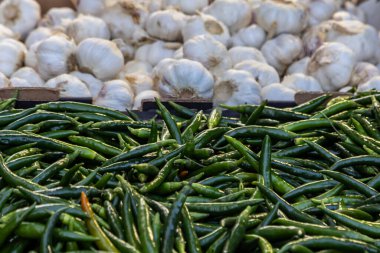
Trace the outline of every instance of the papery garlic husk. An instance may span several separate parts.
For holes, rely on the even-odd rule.
[[[48,10],[48,11],[43,17],[40,21],[39,24],[41,26],[53,28],[59,28],[64,29],[70,21],[75,19],[77,16],[76,12],[72,9],[68,7],[63,7],[61,8],[52,8]]]
[[[357,92],[361,92],[373,90],[379,91],[380,89],[380,76],[376,76],[372,78],[365,83],[362,84],[358,86],[357,91]]]
[[[43,87],[45,82],[42,79],[39,75],[33,68],[28,67],[24,67],[17,70],[17,71],[13,73],[10,80],[11,82],[11,86],[14,87]],[[24,83],[20,80],[24,80],[25,83]]]
[[[103,82],[96,78],[92,75],[87,73],[83,73],[79,71],[73,71],[75,72],[71,72],[70,75],[75,77],[82,81],[87,87],[90,92],[92,97],[94,98],[98,96],[99,93],[103,86]]]
[[[37,51],[38,47],[41,43],[42,42],[37,42],[33,44],[29,47],[29,48],[25,56],[25,61],[24,59],[25,66],[31,67],[32,68],[37,69],[38,60],[37,59]]]
[[[110,31],[106,23],[101,19],[96,17],[85,15],[80,15],[75,19],[69,22],[66,28],[66,33],[69,37],[73,38],[76,43],[78,44],[85,39],[90,38],[100,38],[109,40],[111,36]]]
[[[155,12],[161,10],[163,5],[162,0],[153,0],[155,1],[149,0],[134,0],[134,2],[146,8],[150,13]]]
[[[344,4],[344,10],[350,13],[350,14],[354,16],[360,21],[364,23],[366,23],[366,18],[367,20],[366,14],[359,6],[349,1],[345,1]]]
[[[263,28],[257,25],[254,24],[250,26],[245,28],[241,29],[231,37],[231,44],[233,47],[238,46],[242,46],[253,47],[259,49],[260,49],[266,40],[266,33]]]
[[[174,59],[183,59],[184,57],[183,51],[183,47],[181,45],[181,47],[177,49],[174,53],[172,57]]]
[[[167,9],[169,10],[164,10],[151,13],[146,22],[146,30],[148,34],[156,38],[167,41],[181,41],[182,38],[181,31],[184,26],[186,22],[186,16],[182,13],[176,10],[172,9]]]
[[[35,56],[37,61],[34,67],[43,79],[46,80],[50,79],[58,75],[70,72],[75,69],[75,55],[74,55],[76,47],[75,43],[73,41],[69,40],[67,36],[63,34],[56,34],[41,42],[39,42],[35,52]],[[34,48],[30,48],[29,52],[33,52]],[[33,67],[31,63],[27,65]]]
[[[111,6],[105,9],[102,14],[101,17],[108,25],[111,31],[111,37],[115,39],[116,38],[120,38],[126,41],[138,42],[146,40],[149,36],[144,30],[145,23],[148,16],[148,12],[147,9],[131,0],[122,0]]]
[[[0,40],[8,38],[17,39],[18,39],[18,37],[12,30],[5,26],[1,24],[0,25]]]
[[[183,41],[186,41],[196,36],[201,35],[209,35],[226,46],[229,44],[230,34],[228,29],[223,23],[212,16],[201,13],[197,14],[199,15],[195,15],[188,18],[186,23],[182,29],[182,33]]]
[[[181,43],[171,42],[157,41],[155,42],[150,44],[146,44],[139,47],[136,51],[135,56],[135,60],[146,62],[154,66],[163,59],[166,58],[172,58],[176,50],[181,47]]]
[[[154,84],[152,78],[149,76],[141,74],[128,74],[126,75],[125,75],[123,80],[126,80],[130,85],[133,90],[135,95],[136,95],[146,90],[151,90],[154,88]]]
[[[116,45],[122,53],[124,57],[125,62],[126,61],[130,60],[134,58],[135,51],[135,47],[130,44],[126,43],[124,40],[120,39],[115,39],[111,41],[116,44]]]
[[[247,60],[242,62],[241,62],[234,66],[234,69],[247,71],[251,74],[260,85],[262,87],[264,87],[273,83],[278,83],[280,82],[280,78],[276,70],[271,66],[267,64],[253,60]]]
[[[0,88],[6,88],[10,87],[10,81],[4,74],[0,72]]]
[[[213,76],[211,74],[201,63],[185,59],[176,60],[172,59],[164,59],[153,69],[153,79],[156,87],[161,95],[165,97],[195,98],[212,98],[213,94],[214,82]]]
[[[295,100],[295,97],[296,91],[283,85],[279,83],[273,83],[271,84],[266,86],[262,88],[261,92],[261,96],[263,100],[274,101],[276,101],[291,102]]]
[[[40,18],[40,5],[36,1],[32,0],[3,0],[0,4],[0,24],[1,24],[9,28],[15,33],[19,36],[23,38],[36,26]]]
[[[24,59],[25,55],[27,51],[26,47],[20,42],[14,39],[8,39],[10,38],[6,39],[0,40],[0,72],[1,72],[8,77],[10,77],[13,72],[14,72],[22,66]]]
[[[308,76],[304,74],[300,73],[299,73],[294,74],[285,76],[281,83],[283,85],[287,87],[296,91],[300,91],[319,92],[323,92],[323,90],[321,86],[317,80],[311,76]]]
[[[338,21],[352,20],[356,20],[360,21],[358,17],[346,11],[337,11],[339,12],[335,12],[332,18],[333,20]]]
[[[112,81],[105,82],[103,87],[98,96],[93,102],[95,105],[102,106],[110,108],[121,111],[126,111],[126,109],[132,109],[134,97],[133,90],[127,82],[123,80],[110,80]]]
[[[249,5],[246,1],[242,0],[216,0],[210,4],[210,5],[203,9],[203,12],[212,16],[213,16],[225,24],[229,29],[230,33],[234,33],[242,28],[247,26],[251,23],[252,17],[251,9]]]
[[[89,38],[82,41],[78,46],[76,52],[76,57],[80,71],[93,74],[97,78],[103,81],[108,80],[115,78],[122,69],[124,65],[124,58],[121,52],[117,47],[115,43],[107,40],[96,38]]]
[[[368,81],[373,77],[378,76],[380,75],[380,72],[375,65],[365,62],[358,62],[355,66],[353,70],[349,84],[351,85],[349,86],[357,86],[364,83]]]
[[[50,37],[55,33],[52,29],[45,27],[38,27],[38,28],[30,32],[27,37],[25,41],[25,45],[29,48],[34,44],[38,42],[40,42]]]
[[[149,75],[151,74],[153,69],[152,65],[143,61],[133,60],[126,63],[122,72],[125,74],[140,74]]]
[[[262,3],[256,11],[256,21],[258,25],[264,29],[268,33],[268,37],[270,38],[277,35],[282,33],[299,34],[303,31],[307,24],[307,14],[304,6],[293,1],[268,0]]]
[[[262,47],[261,50],[269,65],[273,66],[279,73],[281,76],[288,66],[296,60],[303,57],[304,53],[303,46],[302,42],[300,38],[293,35],[287,34],[282,34],[271,40],[266,41]]]
[[[133,110],[141,110],[142,108],[142,104],[143,100],[152,100],[155,98],[160,98],[160,94],[157,91],[153,90],[145,90],[135,96],[133,108]]]
[[[339,88],[339,92],[346,93],[351,92],[352,94],[353,87],[351,86],[346,86],[344,87],[340,89]]]
[[[47,81],[44,86],[50,88],[55,88],[59,89],[60,93],[60,97],[91,97],[91,94],[87,87],[81,80],[74,76],[67,74],[62,74]]]
[[[324,21],[329,20],[338,9],[336,4],[336,0],[313,0],[315,1],[310,1],[310,2],[307,6],[308,18],[308,22],[309,26],[314,26]]]
[[[355,60],[355,56],[351,49],[341,43],[333,42],[328,43],[324,43],[312,56],[307,68],[307,74],[313,76],[321,84],[324,91],[334,91],[348,84],[350,80],[352,72],[356,62]]]
[[[97,16],[101,14],[102,12],[106,7],[106,2],[108,1],[102,0],[77,0],[76,7],[77,11],[80,13],[84,14]]]
[[[232,69],[225,72],[222,76],[218,77],[216,83],[215,82],[213,101],[214,106],[221,104],[231,105],[252,104],[259,104],[261,101],[261,94],[260,96],[261,87],[252,76],[251,74],[245,71]]]
[[[191,0],[193,1],[185,0],[163,0],[162,3],[162,8],[164,9],[170,7],[177,9],[186,14],[194,14],[208,5],[208,0]]]
[[[231,60],[232,66],[233,66],[243,61],[248,60],[253,60],[267,64],[267,62],[261,51],[255,48],[238,46],[239,47],[234,47],[230,49],[229,48],[228,55]]]
[[[231,68],[232,66],[231,62],[227,54],[228,53],[226,47],[221,43],[208,35],[199,35],[187,41],[183,44],[183,52],[184,58],[200,62],[209,70],[215,75],[218,75],[222,73],[226,70]]]
[[[293,74],[298,73],[306,74],[307,72],[307,65],[308,65],[310,61],[310,57],[305,57],[301,59],[292,63],[287,69],[286,74],[289,75]]]

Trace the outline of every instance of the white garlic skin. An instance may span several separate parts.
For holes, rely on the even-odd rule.
[[[27,37],[25,41],[25,45],[29,48],[35,43],[42,41],[52,36],[54,33],[50,28],[44,27],[38,27],[38,28],[30,32]]]
[[[203,12],[212,16],[213,16],[225,24],[229,29],[230,33],[235,33],[240,29],[247,26],[251,23],[252,17],[251,9],[249,5],[246,1],[240,0],[215,0],[208,6],[203,9]]]
[[[64,7],[60,8],[53,8],[49,9],[49,10],[40,21],[39,24],[41,26],[55,28],[65,28],[68,23],[76,18],[76,12],[72,9],[67,7]]]
[[[23,67],[14,72],[11,77],[11,83],[12,87],[43,87],[44,83],[45,83],[39,75],[33,68],[27,67]],[[25,80],[26,84],[22,84],[19,82],[15,82],[14,79],[18,79]],[[21,84],[23,86],[18,86]],[[16,84],[18,83],[19,85]]]
[[[256,11],[256,20],[257,24],[265,30],[268,34],[269,38],[282,33],[300,34],[307,24],[307,14],[303,6],[295,2],[290,2],[273,0],[269,0],[264,2],[260,5]]]
[[[97,98],[95,98],[94,103],[95,105],[102,106],[110,108],[121,111],[126,111],[126,109],[132,109],[134,97],[132,88],[130,86],[126,81],[120,80],[112,80],[105,83]]]
[[[380,90],[380,76],[376,76],[372,78],[365,83],[362,84],[358,86],[357,91],[357,92],[361,92],[373,90]]]
[[[182,33],[183,41],[186,41],[196,36],[201,35],[209,35],[226,46],[228,45],[230,38],[230,33],[227,27],[223,23],[212,16],[201,13],[197,14],[199,15],[195,15],[188,18],[186,23],[182,29]]]
[[[271,40],[266,41],[262,47],[261,50],[269,65],[273,66],[279,73],[281,75],[291,63],[300,58],[304,55],[303,45],[300,38],[290,34],[282,34]]]
[[[335,12],[332,18],[333,20],[337,21],[354,20],[360,21],[360,19],[356,16],[346,11],[337,11],[339,12]]]
[[[0,88],[6,88],[10,87],[10,81],[4,74],[0,72]]]
[[[125,61],[135,58],[134,57],[135,51],[135,47],[132,45],[125,42],[124,40],[120,39],[113,39],[112,42],[114,42],[119,49],[122,53]]]
[[[161,41],[157,41],[151,44],[146,44],[139,47],[136,51],[135,56],[135,60],[146,62],[154,66],[163,59],[166,58],[172,58],[174,54],[174,52],[182,45],[179,43],[167,42]]]
[[[365,62],[358,62],[355,66],[349,83],[351,87],[352,86],[357,86],[364,83],[368,81],[373,77],[378,76],[380,75],[380,72],[375,65]]]
[[[231,61],[227,56],[227,50],[225,46],[221,43],[208,35],[199,35],[187,41],[183,45],[183,52],[184,58],[200,62],[209,70],[214,74],[218,75],[222,73],[226,70],[232,67]]]
[[[307,74],[312,76],[321,84],[324,91],[334,91],[348,84],[350,80],[352,72],[356,62],[354,54],[351,49],[341,43],[333,42],[324,43],[312,56],[307,69]]]
[[[204,98],[208,99],[213,97],[214,80],[213,77],[201,63],[185,59],[178,60],[170,59],[164,59],[153,69],[153,79],[156,87],[161,95],[165,97],[197,98]]]
[[[40,12],[41,12],[39,4],[33,0],[3,0],[0,4],[0,24],[4,25],[12,30],[14,33],[23,38],[36,26],[40,18]]]
[[[259,104],[261,101],[261,94],[260,96],[261,87],[252,76],[251,74],[245,71],[231,69],[227,71],[221,76],[217,80],[215,84],[214,91],[213,102],[214,106],[221,104],[231,105],[252,104]]]
[[[50,88],[55,88],[59,89],[60,93],[60,97],[91,97],[91,94],[86,85],[80,80],[76,77],[68,74],[62,74],[47,81],[44,86]]]
[[[267,65],[267,62],[261,51],[255,48],[250,47],[246,47],[238,46],[237,47],[233,47],[228,51],[228,55],[231,60],[232,66],[233,66],[243,61],[248,60],[254,60],[260,62],[266,63]]]
[[[142,74],[149,75],[151,74],[153,69],[152,65],[143,61],[133,60],[128,62],[127,62],[124,67],[123,72],[126,74]]]
[[[109,80],[115,78],[122,69],[124,65],[124,59],[121,51],[117,48],[116,44],[110,41],[102,39],[96,38],[90,38],[82,41],[78,46],[76,52],[76,58],[79,66],[79,70],[93,74],[94,76],[103,81]]]
[[[288,68],[286,72],[287,75],[296,74],[294,73],[299,73],[306,74],[307,72],[307,65],[308,65],[310,61],[310,57],[305,57],[301,59],[292,63]]]
[[[308,20],[309,26],[313,26],[318,25],[318,24],[331,18],[336,10],[337,10],[337,6],[336,5],[335,0],[317,0],[313,1],[310,1],[309,5],[307,7],[309,19]]]
[[[146,29],[149,35],[162,40],[169,41],[181,41],[182,37],[181,31],[186,22],[186,16],[182,13],[173,9],[165,10],[154,12],[148,17],[146,24]]]
[[[10,29],[2,24],[0,24],[0,40],[8,38],[17,39],[18,39],[18,35],[17,35]]]
[[[208,5],[208,0],[191,0],[193,1],[185,0],[163,0],[162,5],[162,6],[164,9],[170,7],[176,8],[177,9],[186,14],[194,14],[198,11],[202,9]]]
[[[162,0],[157,0],[153,1],[149,0],[134,0],[134,2],[142,6],[148,10],[149,12],[150,13],[158,11],[162,9],[163,5]]]
[[[266,33],[263,28],[257,25],[254,24],[250,26],[245,28],[241,29],[231,37],[231,44],[233,47],[238,46],[242,46],[253,47],[259,49],[260,49],[266,40]]]
[[[353,3],[349,1],[345,1],[343,5],[344,5],[344,10],[351,14],[352,16],[356,17],[356,19],[364,23],[366,23],[366,13],[360,8],[361,6],[356,5]]]
[[[74,39],[74,41],[78,44],[85,39],[90,38],[100,38],[109,40],[111,36],[110,31],[106,23],[101,19],[96,17],[85,15],[80,15],[80,16],[68,23],[66,30],[66,34],[70,37]]]
[[[142,92],[147,90],[151,90],[154,88],[154,84],[152,78],[149,76],[141,74],[129,74],[125,75],[123,80],[126,80],[130,85],[133,90],[134,94],[137,95]]]
[[[250,73],[260,85],[262,87],[264,87],[273,83],[278,83],[280,82],[280,78],[278,72],[271,66],[267,64],[253,60],[247,60],[242,62],[241,62],[234,66],[234,69],[246,71]]]
[[[102,12],[106,7],[106,1],[102,0],[78,0],[76,6],[77,11],[80,13],[84,14],[97,16],[101,14]]]
[[[181,47],[177,49],[174,53],[172,58],[175,59],[183,59],[184,57],[183,51],[183,47]]]
[[[68,39],[65,35],[59,34],[52,36],[45,40],[41,42],[39,42],[35,52],[37,61],[35,67],[37,71],[45,81],[58,75],[70,72],[75,68],[75,59],[74,55],[76,47],[74,42]],[[33,52],[33,48],[29,51]]]
[[[279,83],[273,83],[269,85],[262,88],[261,93],[262,99],[264,99],[270,101],[275,101],[290,102],[294,101],[295,97],[296,91],[283,85]]]
[[[16,40],[7,38],[9,39],[6,39],[0,40],[0,72],[1,72],[8,77],[10,77],[13,72],[14,72],[22,66],[24,59],[25,55],[27,51],[26,47],[20,42]]]
[[[311,76],[308,76],[304,74],[300,73],[299,73],[294,74],[285,76],[281,84],[287,87],[296,91],[302,91],[319,92],[323,92],[323,90],[321,86],[317,80]]]
[[[141,110],[143,100],[152,100],[155,98],[160,98],[160,95],[157,91],[153,90],[145,90],[147,91],[143,91],[135,96],[133,108],[133,110]]]
[[[98,96],[99,93],[103,86],[103,82],[96,78],[92,75],[87,73],[83,73],[79,71],[74,71],[69,74],[77,78],[83,82],[87,87],[90,92],[92,97],[94,98]]]

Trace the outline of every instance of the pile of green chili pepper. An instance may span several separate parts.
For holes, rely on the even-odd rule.
[[[0,101],[0,252],[121,252],[134,253],[263,252],[322,253],[345,252],[380,252],[380,93],[372,93],[351,97],[330,99],[330,95],[325,95],[293,108],[280,109],[268,106],[265,102],[259,105],[222,106],[226,109],[238,113],[240,117],[225,117],[221,108],[216,108],[208,113],[192,110],[171,102],[166,107],[157,99],[157,117],[143,121],[133,112],[124,113],[92,105],[70,102],[49,102],[25,110],[13,109],[14,99]]]

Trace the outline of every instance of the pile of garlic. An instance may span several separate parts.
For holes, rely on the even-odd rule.
[[[257,104],[264,99],[275,101],[293,101],[297,91],[326,91],[349,90],[354,87],[361,91],[371,89],[379,89],[380,67],[380,44],[379,31],[367,24],[364,12],[357,6],[346,0],[128,0],[80,0],[75,10],[68,8],[53,8],[41,17],[39,4],[34,0],[2,0],[0,4],[0,87],[44,87],[59,88],[62,97],[92,97],[95,104],[120,110],[140,108],[142,100],[157,97],[204,98],[213,100],[215,106],[222,103],[232,105],[248,103]]]

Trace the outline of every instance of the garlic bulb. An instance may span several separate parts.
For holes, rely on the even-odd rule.
[[[70,21],[76,18],[76,13],[73,9],[66,7],[64,8],[53,8],[49,9],[49,10],[40,21],[39,26],[60,28],[60,27],[64,28]]]
[[[199,15],[195,15],[189,18],[186,23],[182,29],[182,33],[183,41],[186,41],[196,36],[200,35],[204,35],[208,34],[218,41],[227,46],[230,38],[230,34],[228,29],[223,23],[212,16],[201,13],[197,14]]]
[[[27,52],[25,56],[25,65],[32,68],[37,69],[38,60],[37,59],[37,51],[38,47],[41,43],[41,41],[39,42],[37,42],[31,45]]]
[[[135,53],[135,49],[132,45],[125,42],[124,40],[120,39],[115,39],[111,41],[114,42],[119,49],[122,53],[124,57],[124,60],[128,60],[133,59]]]
[[[296,91],[302,91],[319,92],[323,92],[323,90],[321,86],[316,79],[311,76],[308,76],[300,73],[296,73],[291,75],[285,76],[281,84],[287,87]]]
[[[82,41],[87,38],[100,38],[109,40],[111,35],[108,27],[106,23],[101,19],[96,17],[85,15],[81,15],[67,24],[66,33],[69,37],[73,38],[76,43],[80,43]]]
[[[216,0],[210,4],[210,5],[203,9],[203,12],[212,16],[213,16],[222,22],[228,27],[230,32],[233,33],[237,32],[241,28],[245,27],[251,23],[252,15],[251,10],[249,5],[246,1],[242,0]]]
[[[227,53],[226,47],[221,43],[208,35],[199,35],[187,41],[183,45],[183,52],[184,58],[200,62],[209,70],[214,74],[217,75],[232,67],[230,59],[226,57]]]
[[[293,1],[268,0],[264,2],[260,5],[256,11],[256,21],[258,25],[264,29],[268,33],[268,37],[270,38],[276,35],[283,33],[299,34],[306,27],[307,23],[307,15],[304,6],[303,6]]]
[[[7,38],[10,38],[17,39],[18,36],[10,29],[7,27],[1,24],[0,25],[0,40]]]
[[[66,73],[74,69],[75,67],[75,59],[74,55],[76,46],[73,41],[69,40],[64,34],[58,34],[52,36],[45,40],[39,43],[36,49],[36,58],[37,62],[35,67],[37,71],[45,81],[58,75]]]
[[[262,98],[269,101],[280,101],[289,102],[294,101],[295,97],[296,91],[283,85],[279,83],[274,83],[269,85],[262,88],[261,93]]]
[[[280,78],[276,70],[271,66],[267,64],[253,60],[247,60],[242,62],[241,62],[234,66],[234,69],[246,71],[250,73],[261,86],[262,87],[266,86],[273,83],[278,83],[280,82]]]
[[[279,73],[281,75],[291,63],[303,56],[304,53],[303,49],[303,45],[301,39],[295,36],[288,34],[282,34],[277,37],[271,40],[266,41],[262,47],[261,50],[269,65],[273,66]]]
[[[97,16],[101,14],[102,12],[106,7],[106,1],[102,0],[78,0],[76,4],[76,8],[79,13]]]
[[[286,72],[287,75],[296,74],[294,73],[299,73],[306,74],[307,72],[307,65],[308,65],[310,61],[310,57],[305,57],[300,60],[293,62],[288,68]]]
[[[187,0],[163,0],[162,5],[163,8],[173,7],[177,9],[186,14],[194,14],[198,11],[202,9],[208,5],[208,0],[195,0],[191,1]]]
[[[4,74],[0,72],[0,88],[6,88],[10,87],[10,81]]]
[[[260,49],[266,40],[266,33],[263,28],[257,25],[254,24],[250,26],[245,28],[241,29],[231,37],[231,42],[232,46],[241,46],[254,47]]]
[[[146,24],[146,29],[148,34],[159,39],[169,41],[180,41],[182,37],[181,32],[182,29],[185,24],[186,20],[186,16],[182,13],[176,10],[172,9],[167,9],[169,10],[165,10],[154,12],[148,17]]]
[[[148,90],[152,90],[154,86],[152,78],[146,75],[138,74],[126,74],[124,78],[130,85],[136,95],[144,91]]]
[[[373,77],[378,76],[380,75],[380,72],[375,65],[365,62],[359,62],[354,67],[350,82],[349,81],[350,86],[357,86],[364,83],[368,81]]]
[[[70,75],[77,78],[85,84],[90,92],[92,97],[94,98],[98,96],[99,93],[103,86],[103,82],[96,78],[92,75],[87,73],[83,73],[78,71],[75,71],[70,73]]]
[[[104,10],[101,17],[108,25],[111,31],[112,38],[120,38],[126,41],[138,42],[146,39],[149,35],[143,29],[148,15],[148,11],[143,6],[136,4],[131,0],[122,0]]]
[[[214,89],[214,93],[213,102],[214,106],[221,104],[233,105],[248,104],[260,104],[261,100],[260,92],[261,88],[260,86],[252,76],[251,74],[245,71],[232,69],[225,72],[221,77],[217,78]]]
[[[182,45],[179,43],[171,42],[157,41],[151,44],[147,44],[143,45],[136,50],[135,56],[135,60],[146,62],[154,66],[163,59],[166,58],[172,58],[174,54],[174,52]]]
[[[337,9],[336,5],[335,0],[316,0],[314,1],[310,1],[310,2],[307,7],[309,19],[308,20],[309,25],[312,26],[318,25],[320,23],[331,18],[334,13]]]
[[[33,69],[29,67],[24,67],[17,70],[17,71],[13,73],[10,80],[11,82],[11,86],[14,87],[43,87],[44,83],[44,82],[37,72]]]
[[[96,38],[89,38],[82,41],[78,46],[76,53],[76,57],[78,64],[80,72],[81,71],[93,74],[97,78],[103,81],[112,79],[121,71],[124,65],[124,59],[121,51],[117,48],[116,44],[110,41],[102,39]]]
[[[27,48],[30,48],[34,43],[42,41],[52,36],[54,33],[50,28],[44,27],[38,27],[38,28],[30,32],[25,41],[25,46],[26,44]]]
[[[141,109],[143,100],[152,100],[155,98],[160,98],[160,96],[158,92],[153,90],[145,90],[147,91],[143,91],[135,96],[133,108],[133,110],[139,110]]]
[[[376,76],[372,78],[365,83],[358,86],[357,91],[357,92],[361,92],[373,90],[380,90],[380,76]]]
[[[346,11],[339,11],[334,13],[332,19],[337,21],[352,20],[357,20],[361,21],[356,16]]]
[[[163,6],[162,0],[153,0],[155,1],[149,0],[134,0],[134,2],[146,8],[150,13],[155,12],[162,9],[162,4]]]
[[[1,72],[8,77],[10,77],[12,73],[22,66],[24,59],[25,55],[27,51],[26,47],[20,42],[16,40],[7,38],[9,39],[6,39],[0,40],[0,72]]]
[[[184,57],[183,51],[183,47],[181,47],[177,49],[174,53],[172,58],[177,59],[183,59]]]
[[[235,47],[231,48],[228,52],[228,55],[231,60],[232,66],[233,66],[243,61],[248,60],[253,60],[264,63],[268,63],[267,62],[261,51],[255,48],[249,47],[245,47],[237,46],[239,47]]]
[[[59,89],[61,98],[62,97],[91,97],[91,94],[86,85],[80,80],[76,77],[68,74],[63,74],[49,80],[45,83],[45,87],[51,88],[55,88]]]
[[[39,4],[33,0],[3,0],[0,4],[0,24],[1,24],[9,28],[18,35],[23,38],[36,26],[40,18],[40,12],[41,12]]]
[[[134,60],[126,63],[125,67],[124,65],[124,70],[125,74],[142,74],[149,75],[151,74],[153,69],[152,65],[148,63],[143,61]]]
[[[313,76],[321,84],[324,91],[333,91],[338,89],[346,85],[350,80],[351,75],[355,64],[355,56],[351,49],[341,43],[333,42],[324,43],[312,56],[308,65],[307,70],[307,74]]]
[[[344,10],[351,14],[353,16],[358,20],[364,23],[365,21],[366,23],[366,13],[357,5],[356,5],[350,1],[345,1],[344,4]]]
[[[103,87],[98,96],[95,98],[94,103],[95,105],[107,107],[117,110],[122,111],[126,111],[126,109],[131,109],[133,105],[133,100],[134,98],[133,91],[127,82],[122,80],[110,80],[112,81],[105,82]]]
[[[168,59],[164,59],[153,69],[153,79],[157,88],[162,96],[170,97],[193,98],[212,98],[214,85],[214,80],[211,74],[198,62],[185,59],[178,60]]]

